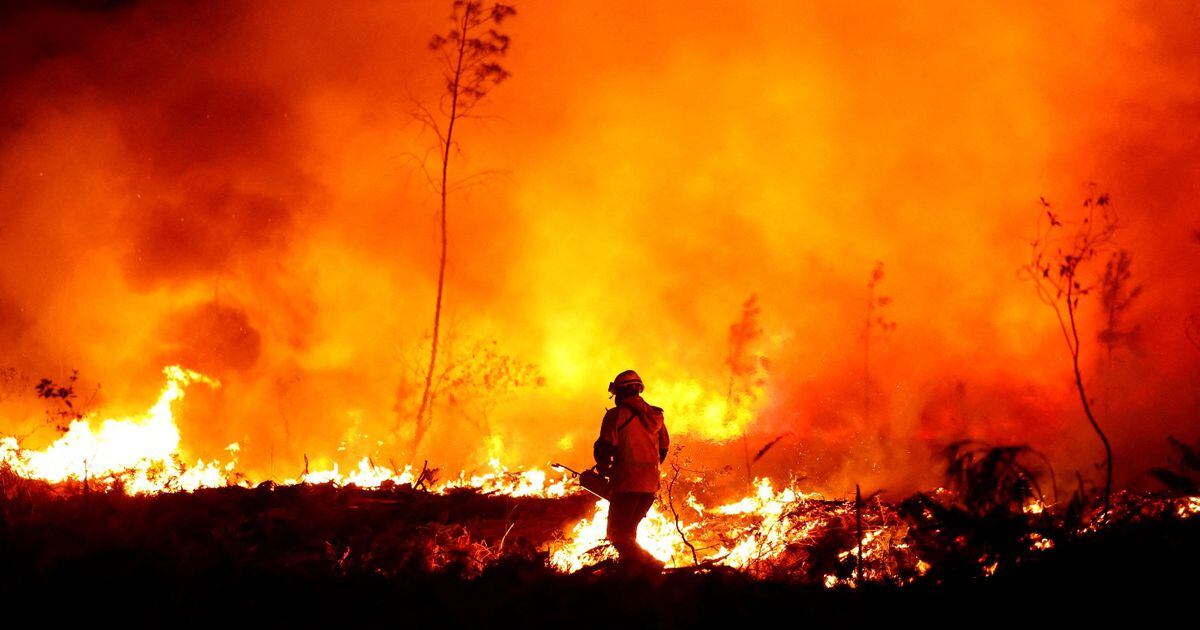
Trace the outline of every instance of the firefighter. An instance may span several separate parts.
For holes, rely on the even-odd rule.
[[[636,543],[637,528],[653,503],[660,484],[659,466],[666,458],[669,442],[662,409],[648,404],[640,397],[644,387],[638,374],[631,369],[618,374],[607,388],[617,405],[606,412],[601,425],[600,434],[594,445],[594,455],[599,472],[610,479],[607,536],[618,552],[622,561],[661,567],[661,563]]]

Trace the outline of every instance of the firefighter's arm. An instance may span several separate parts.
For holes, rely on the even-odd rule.
[[[615,409],[607,411],[601,424],[600,434],[593,447],[593,453],[599,471],[605,473],[611,468],[616,452],[616,427],[617,415]]]

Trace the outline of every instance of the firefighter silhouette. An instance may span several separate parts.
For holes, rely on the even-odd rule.
[[[615,397],[616,406],[605,413],[601,426],[600,434],[594,445],[594,455],[598,470],[609,478],[609,506],[607,537],[619,553],[621,560],[662,566],[657,560],[636,543],[637,527],[652,505],[660,483],[660,466],[668,453],[669,437],[664,421],[663,409],[649,405],[641,396],[645,385],[634,370],[626,370],[618,375],[609,385],[608,391]]]

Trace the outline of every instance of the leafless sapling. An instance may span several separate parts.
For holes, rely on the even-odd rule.
[[[1095,281],[1087,277],[1091,264],[1112,246],[1119,226],[1118,218],[1111,207],[1108,194],[1096,194],[1094,186],[1083,203],[1083,216],[1078,223],[1068,225],[1044,198],[1040,199],[1043,212],[1036,238],[1032,241],[1030,262],[1023,268],[1024,275],[1033,281],[1039,298],[1053,310],[1069,351],[1076,389],[1087,421],[1102,443],[1105,453],[1104,512],[1109,510],[1112,485],[1113,455],[1111,444],[1096,417],[1085,386],[1081,364],[1082,347],[1079,321],[1081,300],[1096,289]]]
[[[439,225],[440,252],[429,361],[420,403],[417,412],[411,448],[415,452],[428,428],[433,394],[433,384],[437,361],[448,252],[447,215],[451,158],[455,149],[459,148],[455,135],[457,122],[471,116],[477,105],[500,83],[511,75],[499,62],[508,50],[510,38],[498,30],[504,21],[515,14],[515,9],[509,5],[498,3],[487,5],[481,0],[455,0],[452,4],[451,20],[453,25],[446,34],[433,36],[428,47],[438,54],[443,65],[445,85],[437,114],[422,107],[418,116],[437,135],[440,172],[438,179],[430,179],[440,199]]]
[[[699,566],[700,563],[697,550],[693,543],[689,540],[682,525],[679,514],[674,502],[674,489],[681,473],[683,469],[678,462],[679,449],[677,446],[676,453],[676,459],[671,462],[673,473],[667,487],[667,504],[672,515],[676,531],[682,542],[690,551],[693,562],[693,566]]]

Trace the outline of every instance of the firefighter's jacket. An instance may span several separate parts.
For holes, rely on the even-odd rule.
[[[610,489],[611,493],[626,492],[656,493],[659,487],[659,465],[665,458],[669,445],[669,436],[664,422],[663,409],[647,404],[639,395],[619,400],[618,406],[608,410],[603,419],[599,436],[594,446],[595,459],[602,469],[608,468],[611,481]]]

